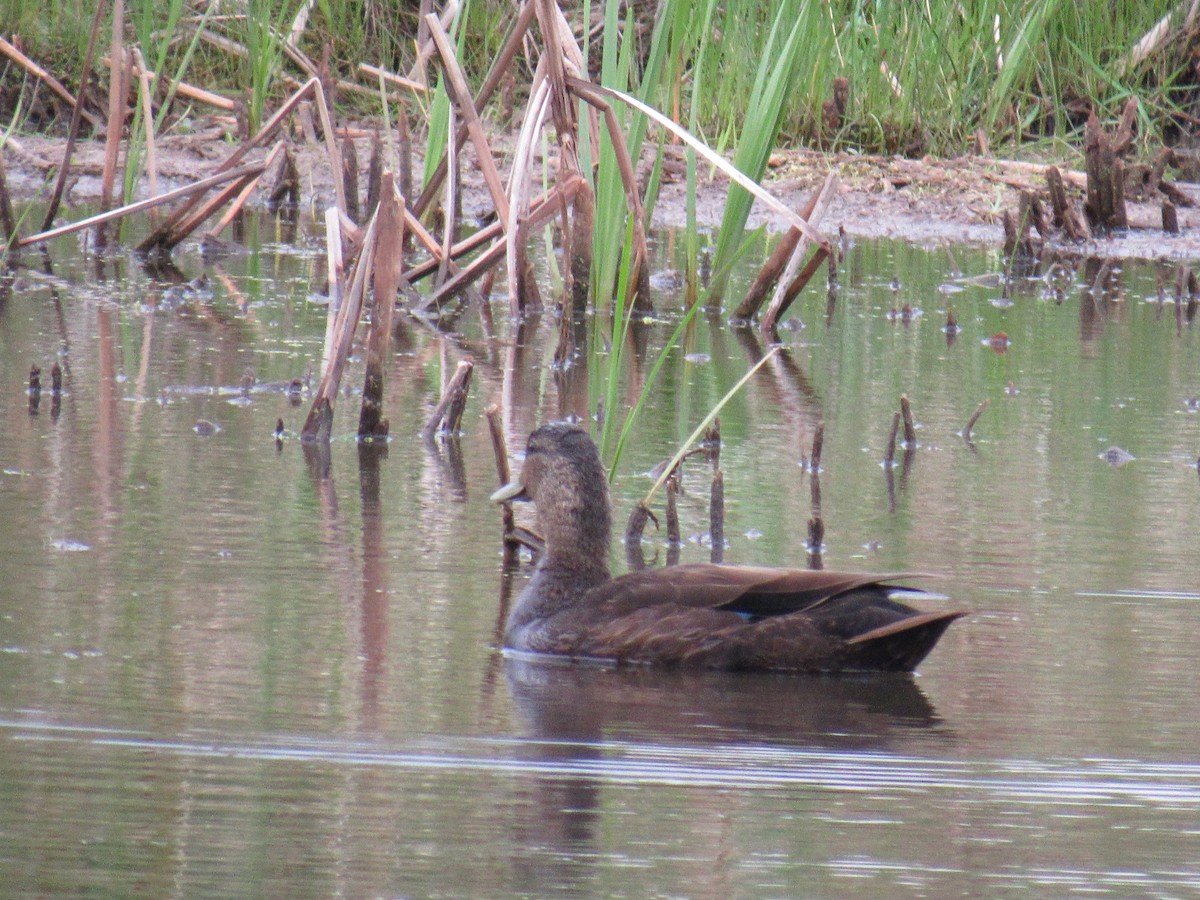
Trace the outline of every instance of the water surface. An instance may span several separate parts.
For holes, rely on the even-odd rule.
[[[1200,336],[1175,310],[1172,267],[1130,263],[1096,300],[1085,291],[1097,272],[1083,265],[999,288],[997,254],[870,243],[850,248],[835,303],[814,287],[801,298],[782,350],[722,413],[727,562],[932,573],[931,585],[973,615],[955,624],[915,678],[684,675],[540,665],[503,658],[496,650],[500,608],[527,573],[501,573],[495,470],[482,408],[500,402],[513,451],[536,423],[594,411],[609,362],[605,351],[563,374],[550,367],[559,326],[549,314],[514,329],[499,298],[489,319],[470,308],[449,334],[406,318],[388,378],[388,445],[362,448],[353,439],[362,367],[351,365],[327,459],[307,453],[296,439],[309,399],[288,390],[318,364],[325,325],[318,237],[279,235],[264,223],[243,252],[211,265],[185,246],[175,272],[148,274],[133,258],[82,256],[70,238],[51,248],[54,276],[24,269],[0,300],[0,876],[12,894],[512,896],[921,896],[1200,895],[1200,677],[1194,636],[1200,629],[1197,575]],[[619,522],[649,486],[648,473],[767,348],[717,315],[701,319],[667,363],[613,484]],[[462,437],[428,443],[418,434],[447,376],[466,355],[477,367]],[[708,467],[697,460],[684,471],[682,561],[708,560]],[[657,290],[658,315],[635,335],[647,356],[621,375],[626,404],[681,315],[678,295]],[[880,464],[901,392],[912,400],[920,447],[890,470]],[[826,531],[818,561],[805,543],[815,495],[804,463],[818,423],[825,425],[819,504]],[[33,413],[24,386],[35,362],[47,387]],[[55,403],[48,390],[52,362],[63,365],[65,394]],[[968,445],[958,433],[983,399],[990,401]],[[654,534],[644,553],[662,563],[670,549]],[[963,330],[950,341],[942,327],[951,306]],[[1133,457],[1121,466],[1103,458],[1112,446]],[[661,243],[658,269],[678,265]],[[1007,333],[1006,353],[984,342]]]

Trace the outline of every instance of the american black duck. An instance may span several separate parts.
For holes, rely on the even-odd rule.
[[[611,520],[607,483],[595,444],[583,429],[569,424],[548,424],[531,433],[520,478],[493,494],[493,501],[524,500],[534,501],[545,548],[532,577],[509,612],[504,640],[507,649],[610,662],[728,670],[781,670],[801,672],[911,671],[932,649],[951,622],[965,614],[960,611],[923,613],[891,598],[902,589],[876,576],[818,571],[697,564],[651,569],[612,578],[608,566]]]

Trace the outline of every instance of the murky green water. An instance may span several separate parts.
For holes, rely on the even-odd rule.
[[[948,255],[881,243],[852,248],[836,305],[811,289],[796,312],[807,325],[722,414],[729,562],[804,565],[813,491],[802,465],[818,422],[826,423],[820,492],[826,568],[926,572],[972,616],[956,624],[914,679],[717,676],[581,670],[504,661],[494,643],[503,582],[497,512],[486,501],[497,480],[482,408],[502,404],[513,449],[538,421],[595,408],[605,357],[562,377],[549,368],[558,326],[549,315],[514,334],[498,301],[493,329],[472,309],[449,337],[407,320],[388,384],[393,440],[383,453],[355,445],[355,398],[343,397],[327,468],[292,439],[274,442],[276,419],[298,432],[308,408],[284,389],[319,360],[324,324],[317,239],[281,243],[265,228],[248,252],[209,268],[185,249],[176,286],[151,280],[132,259],[82,260],[70,239],[53,248],[54,279],[26,271],[0,301],[0,875],[10,895],[414,896],[931,896],[1200,896],[1199,476],[1200,334],[1159,301],[1158,283],[1175,275],[1143,264],[1120,272],[1117,293],[1094,304],[1080,286],[1095,273],[1067,273],[1058,299],[1045,281],[1019,282],[1006,309],[995,286],[957,285]],[[618,520],[650,484],[645,477],[764,349],[718,321],[699,323],[667,365],[616,481]],[[417,436],[446,376],[469,354],[477,367],[460,450]],[[696,464],[685,474],[683,560],[707,560],[708,471]],[[921,445],[907,467],[879,465],[901,392],[912,398]],[[678,300],[659,292],[662,321],[643,329],[650,361],[678,318]],[[969,277],[999,271],[998,256],[957,249],[955,261]],[[24,387],[35,362],[46,386],[34,415]],[[990,400],[969,447],[957,434],[981,400]],[[60,360],[66,396],[53,403],[48,370]],[[951,343],[942,329],[950,303],[964,329]],[[1135,457],[1120,467],[1100,458],[1113,445]],[[888,315],[907,302],[922,312],[906,324]],[[997,331],[1012,339],[1005,354],[982,343]],[[238,391],[247,367],[257,379],[247,401]]]

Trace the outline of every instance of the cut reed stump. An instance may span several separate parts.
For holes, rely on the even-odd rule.
[[[1087,196],[1085,212],[1092,229],[1104,232],[1127,229],[1128,223],[1125,201],[1125,164],[1124,157],[1132,143],[1134,121],[1137,111],[1137,100],[1131,97],[1126,104],[1116,132],[1110,135],[1104,131],[1094,113],[1090,114],[1085,126],[1084,145],[1087,177]]]
[[[1161,207],[1162,223],[1162,228],[1165,233],[1172,234],[1179,234],[1179,227],[1177,209],[1175,205],[1168,200],[1164,200]]]
[[[901,411],[903,420],[905,446],[907,450],[914,450],[917,446],[917,439],[914,421],[909,400],[906,394],[902,394],[900,398]]]
[[[715,564],[723,562],[725,542],[724,484],[723,471],[717,467],[712,479],[710,498],[710,561]]]
[[[1071,241],[1081,242],[1090,239],[1091,233],[1085,218],[1081,217],[1075,208],[1068,200],[1063,176],[1057,167],[1052,166],[1045,170],[1051,211],[1051,224],[1062,231]]]
[[[383,172],[380,185],[381,196],[376,209],[377,229],[373,271],[374,303],[367,341],[365,378],[358,432],[360,439],[388,434],[388,422],[383,416],[385,375],[391,355],[391,337],[395,299],[402,271],[404,234],[404,201],[397,190],[391,172]]]

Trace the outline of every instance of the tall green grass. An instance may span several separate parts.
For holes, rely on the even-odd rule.
[[[578,0],[566,4],[565,12],[581,34],[595,4],[602,4],[601,79],[667,111],[677,107],[682,121],[716,147],[737,151],[744,137],[746,109],[763,67],[787,67],[777,21],[796,33],[793,81],[777,108],[782,143],[811,143],[821,137],[821,106],[839,75],[851,81],[851,104],[838,144],[863,151],[956,154],[967,148],[977,129],[982,129],[994,148],[1010,148],[1030,140],[1075,141],[1080,125],[1080,102],[1093,103],[1101,117],[1115,117],[1126,98],[1135,92],[1143,102],[1143,130],[1150,141],[1194,121],[1196,81],[1184,41],[1129,69],[1122,62],[1132,45],[1178,2],[1171,0],[1079,4],[1073,0],[924,0],[910,3],[873,0],[666,0],[658,4]],[[417,5],[318,0],[300,47],[316,59],[328,43],[342,72],[365,60],[402,72],[413,62]],[[0,23],[69,84],[76,83],[92,7],[78,0],[0,0]],[[209,46],[198,51],[190,77],[203,86],[237,95],[250,74],[266,103],[281,98],[285,86],[267,83],[277,52],[268,34],[244,36],[258,48],[248,70]],[[462,15],[464,68],[480,78],[514,12],[508,0],[474,0]],[[144,43],[151,22],[170,33],[176,0],[130,0],[130,28],[142,39],[147,61],[175,68],[184,48],[176,41],[165,58]],[[289,22],[297,0],[248,0],[254,21]],[[601,269],[610,288],[615,278],[615,262]],[[3,76],[8,87],[23,76],[11,67]]]

